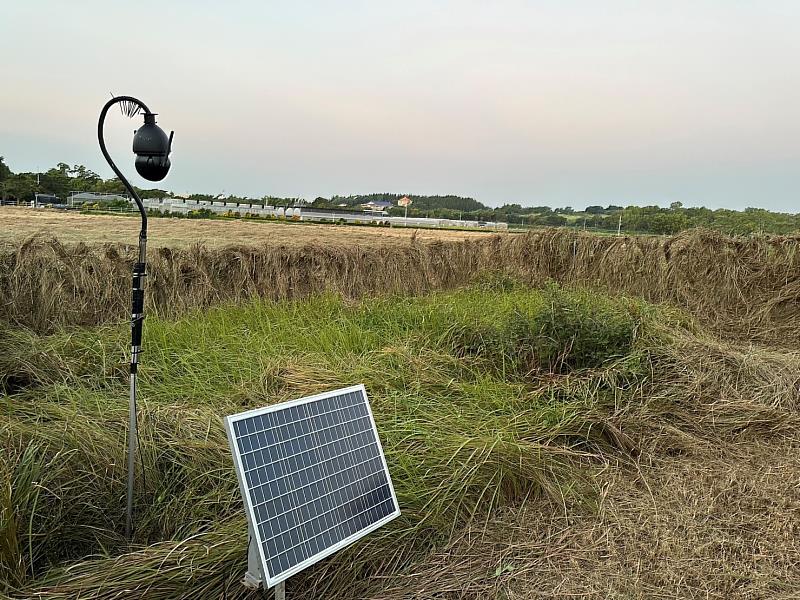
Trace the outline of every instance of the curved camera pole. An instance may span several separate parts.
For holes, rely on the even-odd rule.
[[[153,115],[145,104],[131,96],[117,96],[108,101],[101,111],[98,124],[98,138],[100,147],[104,157],[136,203],[141,216],[141,229],[139,234],[138,259],[133,268],[132,287],[130,383],[128,443],[127,462],[127,496],[125,533],[127,540],[131,537],[133,506],[133,494],[135,474],[135,457],[138,445],[137,410],[136,402],[138,361],[141,350],[144,313],[144,279],[146,271],[147,215],[142,202],[135,190],[114,163],[106,148],[103,132],[105,118],[109,109],[117,103],[123,103],[123,113],[132,118],[141,110],[146,115]]]

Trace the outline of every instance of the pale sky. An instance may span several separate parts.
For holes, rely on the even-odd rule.
[[[45,169],[60,161],[83,164],[107,178],[113,175],[101,157],[96,140],[96,118],[109,93],[137,95],[158,113],[161,126],[176,130],[171,174],[163,186],[178,193],[194,192],[313,197],[378,192],[467,195],[493,206],[513,201],[524,205],[669,204],[738,208],[753,206],[800,213],[800,0],[528,1],[268,2],[0,0],[0,152],[14,171]],[[106,125],[112,153],[125,172],[134,174],[130,140],[137,123],[115,113]]]

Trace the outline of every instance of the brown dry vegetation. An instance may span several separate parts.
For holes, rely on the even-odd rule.
[[[266,221],[151,218],[149,222],[149,235],[157,246],[180,248],[201,242],[208,247],[215,248],[233,244],[249,244],[300,245],[311,243],[326,245],[392,245],[405,242],[414,235],[421,240],[459,240],[485,235],[483,231],[468,231],[394,228]],[[0,249],[15,247],[31,236],[57,237],[62,243],[75,243],[82,242],[92,244],[112,243],[131,244],[136,242],[140,225],[138,214],[122,215],[89,215],[50,209],[33,210],[29,208],[0,207],[0,220],[3,224],[0,234]]]
[[[384,599],[667,598],[800,599],[800,367],[800,238],[732,238],[700,229],[669,238],[596,237],[557,229],[515,236],[489,236],[457,241],[406,240],[394,245],[263,244],[256,246],[154,248],[150,254],[149,311],[171,318],[192,309],[259,296],[276,299],[303,298],[328,289],[350,299],[389,293],[413,294],[458,287],[492,273],[493,279],[507,275],[538,287],[548,280],[639,296],[688,310],[723,340],[689,323],[684,328],[664,323],[659,342],[648,349],[641,377],[630,383],[596,371],[577,376],[544,374],[535,390],[596,398],[597,406],[585,419],[592,433],[608,443],[602,450],[582,445],[581,462],[596,494],[592,499],[551,495],[494,510],[409,567],[377,569],[374,575],[338,586],[341,562],[325,562],[307,577],[290,581],[289,596]],[[0,318],[44,333],[64,325],[85,325],[122,320],[127,312],[132,248],[119,244],[85,245],[36,238],[0,253]],[[243,560],[240,522],[184,541],[168,541],[112,558],[81,562],[37,594],[42,598],[69,598],[80,592],[109,599],[119,592],[140,597],[182,589],[186,565],[192,565],[194,579],[207,582],[210,598],[227,581],[225,595],[244,597],[238,581]],[[293,396],[338,385],[339,370],[318,368],[307,357],[281,371]],[[51,378],[50,348],[23,359],[34,380]],[[434,381],[436,365],[413,367],[416,377]],[[58,411],[71,386],[55,387]],[[75,382],[86,380],[83,363],[64,367],[76,369]],[[362,375],[385,381],[374,365]],[[154,573],[137,581],[142,563]],[[120,403],[116,426],[124,422],[124,405]]]
[[[279,300],[301,298],[329,290],[353,299],[376,294],[417,294],[464,285],[490,273],[505,273],[537,286],[548,280],[643,296],[648,302],[669,303],[688,310],[719,333],[747,340],[800,343],[800,238],[731,238],[712,231],[693,230],[668,238],[646,237],[603,237],[555,229],[516,235],[481,236],[467,240],[426,242],[413,238],[400,245],[327,244],[323,243],[242,245],[213,248],[197,245],[186,248],[153,248],[149,254],[148,311],[167,317],[224,302],[236,302],[255,296]],[[0,319],[45,333],[59,326],[90,325],[121,320],[128,311],[130,270],[135,255],[132,246],[71,244],[33,237],[17,247],[0,252]]]
[[[788,600],[800,597],[800,354],[749,347],[680,335],[655,359],[654,370],[674,373],[673,378],[644,393],[644,402],[636,408],[620,406],[619,413],[607,420],[605,425],[624,433],[629,454],[616,460],[608,455],[591,470],[598,501],[589,504],[563,499],[549,499],[493,513],[490,524],[480,523],[462,532],[446,548],[435,551],[408,571],[374,581],[364,596],[374,600],[408,600],[413,598],[521,600],[531,598],[595,599],[697,599]]]
[[[719,449],[705,447],[685,456],[654,459],[650,464],[625,467],[614,466],[598,473],[596,479],[602,491],[598,505],[591,512],[582,506],[539,503],[495,514],[491,528],[476,527],[463,533],[447,547],[432,554],[413,571],[374,581],[367,595],[371,600],[403,600],[415,598],[502,598],[516,600],[539,598],[622,599],[755,599],[786,600],[800,598],[797,576],[800,571],[800,448],[796,442],[757,443],[752,440]]]

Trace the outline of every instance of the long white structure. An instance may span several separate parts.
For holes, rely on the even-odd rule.
[[[490,221],[476,221],[445,219],[393,217],[385,214],[365,212],[361,213],[342,211],[322,211],[309,207],[286,208],[234,202],[193,200],[187,200],[176,198],[147,198],[142,200],[146,208],[167,213],[185,214],[203,209],[223,215],[228,213],[264,217],[283,218],[293,220],[323,222],[339,222],[371,224],[387,223],[393,226],[424,227],[434,227],[445,228],[449,227],[500,230],[508,229],[507,223]]]

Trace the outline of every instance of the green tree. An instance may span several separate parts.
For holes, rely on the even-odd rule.
[[[537,215],[530,220],[530,224],[534,225],[556,227],[567,225],[568,221],[566,218],[558,214],[552,213],[545,215]]]
[[[103,181],[102,180],[99,175],[82,165],[76,165],[68,172],[73,181],[72,185],[73,189],[84,191],[95,191],[96,186]]]
[[[0,156],[0,182],[5,180],[12,175],[10,168],[6,165],[4,161],[4,157]]]
[[[52,194],[61,198],[65,198],[70,190],[71,186],[71,179],[69,176],[69,166],[64,163],[59,163],[56,168],[49,169],[46,173],[42,174],[40,178],[40,192],[45,193]]]
[[[28,202],[33,200],[36,192],[36,176],[32,173],[20,173],[16,174],[12,174],[3,181],[3,193],[6,199],[12,199],[21,202]]]

